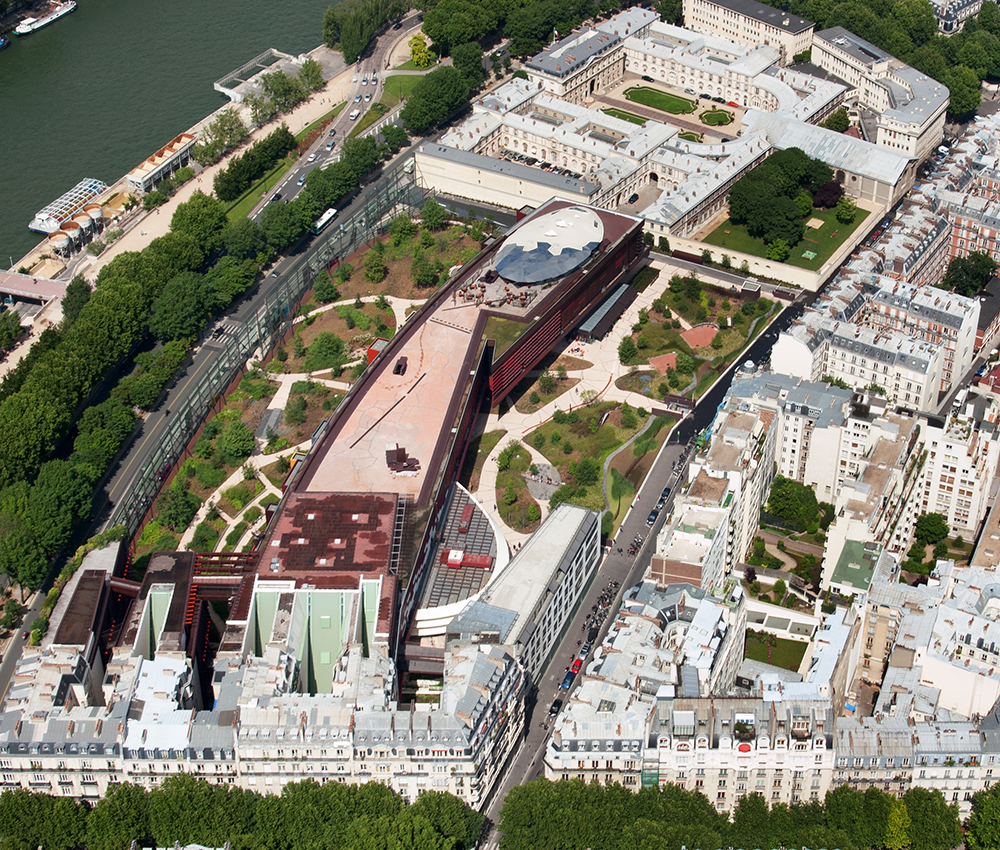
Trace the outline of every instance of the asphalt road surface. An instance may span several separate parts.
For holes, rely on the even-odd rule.
[[[277,182],[268,195],[251,213],[251,218],[257,220],[271,199],[294,200],[302,190],[306,176],[312,169],[322,167],[339,160],[340,147],[358,121],[362,120],[371,105],[379,100],[385,83],[386,74],[392,71],[384,69],[387,59],[394,44],[402,37],[407,37],[420,28],[419,13],[415,12],[403,20],[401,29],[395,30],[390,28],[379,37],[371,48],[351,67],[352,81],[346,104],[327,129],[300,158],[298,163]],[[359,113],[355,121],[350,120],[350,115],[356,109]],[[377,75],[377,83],[372,82],[373,75]],[[331,140],[335,145],[328,149]],[[371,96],[367,102],[365,96]]]

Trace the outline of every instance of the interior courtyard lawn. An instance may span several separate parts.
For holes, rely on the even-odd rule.
[[[672,114],[689,114],[694,112],[697,107],[697,101],[684,98],[647,86],[637,86],[625,90],[625,97],[629,100]]]
[[[747,636],[745,657],[754,660],[791,670],[797,671],[805,652],[807,644],[803,642],[779,638],[774,638],[775,643],[770,649],[770,660],[768,656],[768,647],[755,637]]]
[[[814,271],[819,270],[872,213],[859,207],[855,222],[845,225],[837,222],[834,209],[812,211],[807,218],[820,218],[824,223],[819,229],[807,228],[801,242],[794,246],[785,264]],[[766,257],[766,246],[763,240],[749,235],[744,225],[735,225],[727,218],[722,224],[701,240],[708,244],[757,256],[762,258]],[[816,256],[811,259],[803,256],[806,251],[814,252]]]
[[[641,126],[646,123],[646,119],[634,113],[612,107],[601,110],[606,114],[612,117],[618,118]]]
[[[717,109],[701,113],[700,121],[705,124],[711,126],[725,126],[734,122],[734,118],[733,114],[725,110]]]

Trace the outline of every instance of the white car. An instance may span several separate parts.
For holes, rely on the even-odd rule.
[[[354,101],[355,103],[359,103],[362,101],[362,97],[361,93],[358,93],[355,97]]]
[[[363,76],[361,82],[363,86],[367,86],[368,84],[368,78],[367,76]]]
[[[377,85],[378,81],[377,74],[373,73],[371,77],[371,84],[373,85]]]
[[[372,98],[372,96],[370,92],[365,94],[364,98],[365,102],[370,102]]]
[[[301,187],[305,184],[306,178],[305,174],[301,174],[297,181],[297,185]]]
[[[308,157],[307,162],[313,162],[317,159],[317,154],[314,152]]]
[[[352,121],[356,120],[360,114],[360,110],[354,110],[349,114],[349,119]]]

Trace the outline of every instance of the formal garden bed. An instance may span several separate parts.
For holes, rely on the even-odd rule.
[[[694,275],[682,278],[676,274],[649,309],[640,311],[639,320],[619,344],[619,357],[624,364],[636,366],[648,364],[652,358],[671,353],[676,354],[676,362],[663,377],[649,371],[637,371],[618,379],[616,386],[654,398],[662,398],[669,393],[679,393],[695,381],[695,389],[686,391],[696,397],[708,387],[760,331],[772,313],[781,306],[767,299],[753,299],[740,293],[702,284]],[[692,347],[684,337],[680,316],[690,324],[712,324],[720,328],[708,345]]]
[[[530,454],[524,446],[512,440],[498,455],[498,471],[495,496],[498,513],[505,524],[517,532],[530,533],[536,530],[541,521],[541,510],[536,500],[531,496],[524,477],[526,473],[533,472]]]
[[[703,139],[703,135],[692,131],[683,131],[678,134],[678,138],[690,142],[701,143]]]
[[[600,402],[567,412],[558,411],[551,419],[534,430],[526,439],[538,451],[558,470],[563,484],[553,495],[550,501],[551,506],[566,501],[603,512],[605,505],[602,485],[603,465],[609,454],[635,435],[645,423],[649,415],[647,411],[615,402]]]
[[[579,378],[569,378],[565,366],[560,366],[553,372],[546,368],[536,377],[528,375],[511,390],[510,398],[514,400],[514,407],[520,413],[532,413],[543,407],[569,391],[580,382]]]
[[[717,127],[722,126],[727,126],[735,121],[733,113],[723,109],[711,109],[704,112],[699,116],[699,120],[704,124]]]
[[[370,245],[366,244],[331,268],[329,281],[338,291],[340,299],[383,294],[395,297],[418,300],[426,299],[447,277],[447,271],[455,265],[467,263],[479,253],[483,239],[493,230],[489,220],[462,225],[447,223],[454,215],[432,199],[424,206],[423,217],[428,224],[414,222],[406,215],[398,217],[390,226],[388,231]]]
[[[602,109],[602,112],[612,117],[618,118],[641,126],[645,125],[647,119],[634,113],[612,107]]]
[[[669,93],[662,90],[646,86],[636,86],[625,90],[624,95],[629,100],[671,114],[691,114],[697,109],[697,101]]]
[[[384,297],[374,302],[363,302],[359,299],[352,304],[340,304],[328,310],[310,315],[296,326],[295,332],[287,344],[278,346],[266,367],[267,371],[293,374],[319,372],[324,379],[341,379],[347,364],[360,364],[355,372],[348,373],[346,378],[356,377],[366,364],[366,348],[377,338],[391,338],[395,331],[396,320],[390,304]],[[315,302],[307,302],[302,309],[303,313],[315,309]]]

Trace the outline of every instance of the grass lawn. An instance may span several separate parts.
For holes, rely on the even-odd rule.
[[[339,104],[315,121],[308,125],[301,131],[295,135],[296,141],[301,142],[305,139],[312,133],[318,130],[340,113],[346,105],[346,101]]]
[[[365,113],[361,120],[356,123],[349,133],[349,137],[355,137],[366,130],[382,118],[383,118],[387,111],[380,111],[370,107]],[[375,106],[374,102],[371,107]]]
[[[683,140],[699,143],[702,142],[702,135],[691,131],[683,131],[678,134],[678,137]]]
[[[484,338],[496,340],[494,360],[504,352],[525,332],[530,329],[531,324],[494,316],[490,316],[487,320],[484,331]]]
[[[502,429],[487,432],[474,438],[469,445],[458,480],[464,486],[471,492],[475,492],[478,488],[482,468],[486,459],[507,432]]]
[[[699,116],[700,121],[705,124],[711,126],[724,126],[734,122],[734,118],[733,114],[725,110],[718,109],[714,109],[703,113]]]
[[[697,101],[684,98],[647,86],[636,86],[625,91],[625,97],[629,100],[672,114],[691,114],[697,109]]]
[[[837,222],[834,209],[812,211],[807,218],[820,218],[825,223],[817,229],[807,228],[803,240],[793,247],[785,264],[814,271],[819,270],[871,214],[860,208],[853,224],[844,225]],[[708,244],[761,257],[766,257],[766,246],[763,240],[749,235],[745,226],[734,224],[728,219],[702,240]],[[815,252],[815,257],[809,258],[802,256],[805,251]]]
[[[629,112],[612,107],[601,110],[607,115],[627,121],[641,126],[646,123],[646,119],[634,113]]]
[[[279,165],[248,189],[246,193],[234,202],[227,211],[227,217],[230,223],[247,217],[260,201],[269,188],[273,188],[285,173],[294,166],[296,160],[293,156],[280,161]]]
[[[395,75],[386,77],[380,101],[390,109],[409,96],[413,89],[423,78],[422,76],[408,75]]]
[[[754,660],[791,670],[797,671],[805,652],[807,643],[786,639],[774,638],[776,644],[770,647],[770,658],[768,652],[769,647],[756,638],[747,636],[745,657]]]
[[[544,393],[538,385],[538,379],[530,375],[525,377],[511,392],[510,398],[514,400],[514,406],[517,411],[525,414],[534,412],[570,390],[580,382],[579,378],[568,377],[564,380],[560,380],[554,373],[552,377],[555,383],[555,390],[551,393]],[[531,393],[536,393],[539,399],[537,403],[531,401]]]
[[[431,71],[437,63],[436,58],[428,68],[422,68],[418,66],[411,59],[392,69],[394,70],[403,71]]]

